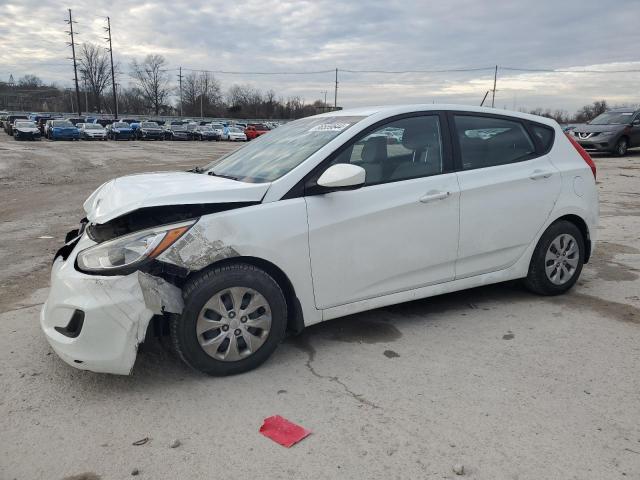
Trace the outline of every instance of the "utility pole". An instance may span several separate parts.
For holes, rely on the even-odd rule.
[[[66,22],[70,27],[70,31],[66,32],[70,35],[71,41],[69,44],[72,48],[73,61],[75,82],[76,100],[76,104],[78,108],[78,115],[81,116],[80,95],[78,83],[77,66],[75,52],[74,34],[73,27],[72,13],[71,9],[68,8],[69,18]]]
[[[335,81],[334,100],[334,107],[337,111],[337,102],[338,82],[338,68],[336,68],[335,71]]]
[[[83,76],[84,82],[85,103],[85,110],[88,114],[89,111],[88,104],[88,93],[87,80],[86,76]]]
[[[322,94],[324,94],[324,101],[323,106],[325,111],[326,111],[327,103],[327,90],[326,90],[319,92]]]
[[[183,76],[181,72],[182,72],[182,68],[180,65],[179,69],[179,73],[178,77],[179,81],[179,87],[180,107],[180,117],[184,116],[183,115],[183,105],[182,84],[182,80]]]
[[[203,118],[203,95],[201,92],[200,97],[200,116],[202,120]]]
[[[495,102],[496,85],[497,79],[498,65],[495,66],[494,81],[492,93],[492,102],[491,107],[494,108]]]
[[[109,46],[108,50],[110,54],[111,72],[112,86],[113,97],[114,113],[114,119],[118,119],[118,113],[116,93],[116,86],[114,68],[113,57],[112,42],[111,38],[110,17],[107,16],[107,26],[105,30],[108,34],[108,38],[105,38],[105,40],[108,40]]]

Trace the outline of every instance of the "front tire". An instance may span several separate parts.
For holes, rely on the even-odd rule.
[[[560,220],[550,225],[541,237],[532,256],[528,274],[524,282],[526,287],[533,292],[542,295],[550,296],[564,293],[573,287],[580,275],[584,263],[585,253],[585,240],[581,232],[575,224],[564,220]]]
[[[287,307],[283,292],[277,283],[269,274],[253,265],[239,263],[207,270],[188,281],[183,290],[185,305],[182,315],[173,317],[169,325],[173,347],[184,362],[193,368],[209,375],[222,376],[242,373],[258,367],[270,356],[284,338],[287,320]]]
[[[615,155],[621,157],[625,156],[627,152],[628,148],[628,139],[625,137],[621,137],[616,144],[614,151]]]

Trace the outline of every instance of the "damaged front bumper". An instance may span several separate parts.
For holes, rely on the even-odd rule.
[[[60,358],[73,367],[97,372],[119,374],[130,374],[136,358],[138,346],[144,339],[152,316],[167,313],[181,313],[183,307],[181,290],[163,279],[138,271],[125,276],[102,276],[85,274],[75,268],[77,252],[96,244],[85,233],[65,260],[59,255],[54,262],[51,275],[51,286],[48,298],[42,309],[40,317],[41,326],[49,343]]]

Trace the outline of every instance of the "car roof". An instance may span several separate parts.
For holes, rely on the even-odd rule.
[[[608,110],[604,113],[614,112],[619,113],[633,113],[637,111],[638,111],[638,109],[631,107],[619,107],[621,108],[616,108]]]
[[[553,126],[557,125],[554,120],[543,117],[520,112],[498,109],[494,108],[452,104],[407,104],[401,105],[372,106],[341,110],[323,113],[316,117],[364,116],[367,117],[374,115],[383,119],[390,116],[408,113],[426,111],[460,111],[508,116],[525,119]]]

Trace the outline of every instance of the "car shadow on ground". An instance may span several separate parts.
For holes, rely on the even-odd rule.
[[[300,335],[287,338],[268,362],[272,364],[281,360],[286,360],[302,351],[310,355],[315,354],[315,345],[324,341],[367,344],[392,342],[400,338],[404,329],[417,325],[428,324],[435,321],[455,322],[460,316],[473,315],[474,311],[495,308],[495,302],[511,304],[531,301],[537,297],[523,288],[519,281],[496,284],[394,305],[335,319],[307,327]],[[144,377],[146,383],[154,383],[154,378],[165,384],[168,376],[197,379],[208,378],[184,365],[171,350],[169,339],[165,337],[159,339],[155,337],[145,342],[138,356],[132,377],[111,377],[121,379],[125,383]]]

